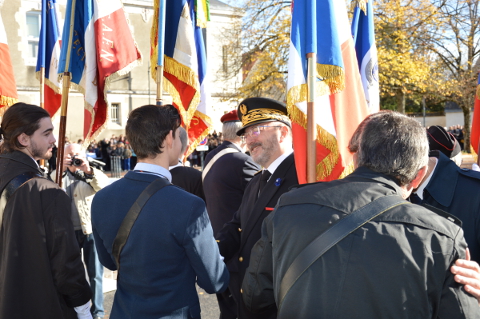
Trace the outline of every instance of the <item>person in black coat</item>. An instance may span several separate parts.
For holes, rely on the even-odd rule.
[[[209,152],[206,158],[203,174],[203,185],[204,189],[209,190],[205,194],[207,209],[210,218],[214,233],[215,234],[222,228],[224,224],[231,220],[234,214],[240,206],[247,184],[260,169],[260,166],[254,162],[252,158],[244,153],[245,143],[240,136],[235,135],[242,128],[242,124],[239,119],[237,113],[237,109],[225,114],[221,118],[224,141],[221,145]],[[229,290],[217,295],[220,311],[220,319],[232,319],[237,318],[237,306]],[[230,272],[236,272],[235,261],[231,260],[227,263]]]
[[[169,168],[170,172],[172,175],[172,184],[176,185],[182,188],[188,192],[201,198],[205,201],[205,197],[202,182],[202,175],[200,171],[191,167],[183,166],[183,156],[188,146],[188,138],[186,130],[182,127],[178,127],[179,135],[182,145],[182,147],[178,156],[178,164]]]
[[[264,168],[248,183],[240,206],[231,221],[225,224],[216,236],[221,254],[232,270],[229,288],[237,304],[238,318],[261,319],[276,318],[276,309],[275,305],[255,314],[247,310],[242,299],[241,285],[250,260],[250,252],[255,243],[260,239],[262,222],[273,210],[280,196],[289,190],[291,186],[298,184],[293,154],[292,143],[291,124],[284,104],[267,98],[248,98],[241,102],[238,108],[238,115],[244,126],[236,134],[244,138],[253,160]]]

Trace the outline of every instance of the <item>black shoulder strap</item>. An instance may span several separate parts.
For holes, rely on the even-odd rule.
[[[278,307],[280,314],[280,308],[285,297],[289,290],[304,272],[319,258],[326,252],[349,234],[376,217],[396,206],[410,203],[396,195],[390,195],[379,198],[344,217],[331,227],[321,234],[302,250],[287,270],[281,282],[278,297],[279,302]]]
[[[7,201],[13,194],[16,190],[25,184],[25,183],[34,178],[42,178],[44,177],[40,174],[35,172],[26,172],[15,177],[6,185],[3,191],[6,191],[5,196]]]
[[[134,203],[130,209],[127,213],[118,231],[113,243],[112,251],[117,267],[118,271],[120,267],[119,261],[121,252],[129,236],[131,230],[140,212],[146,203],[151,197],[154,194],[165,186],[172,185],[167,179],[163,178],[158,178],[145,188]]]

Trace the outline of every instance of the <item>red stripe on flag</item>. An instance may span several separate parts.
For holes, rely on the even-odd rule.
[[[472,123],[471,134],[471,145],[477,155],[478,155],[479,150],[480,130],[480,100],[478,95],[479,93],[480,85],[478,85],[477,88],[477,92],[475,98],[474,111]]]
[[[44,87],[44,104],[45,110],[49,111],[50,117],[53,117],[60,107],[61,105],[62,95],[55,92],[54,92],[52,88],[45,84]]]
[[[123,9],[120,9],[108,15],[97,19],[94,23],[95,40],[97,51],[97,90],[98,96],[97,101],[93,107],[93,113],[87,110],[85,113],[84,124],[84,132],[85,138],[92,139],[97,135],[105,124],[107,117],[107,104],[105,98],[106,93],[105,90],[107,78],[116,73],[128,67],[135,61],[142,57],[136,46],[129,27],[127,23]],[[123,72],[128,73],[128,70]]]
[[[0,96],[17,99],[18,98],[12,64],[10,56],[9,49],[8,45],[4,43],[0,43]]]

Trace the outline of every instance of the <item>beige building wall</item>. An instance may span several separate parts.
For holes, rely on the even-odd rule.
[[[151,78],[149,70],[150,40],[150,31],[153,20],[153,0],[124,0],[124,7],[134,38],[143,57],[142,65],[135,67],[131,73],[113,82],[108,90],[109,115],[112,104],[119,107],[118,119],[114,123],[110,118],[105,129],[96,140],[124,133],[124,129],[130,110],[145,104],[155,104],[156,84]],[[1,8],[1,14],[5,27],[11,55],[19,99],[19,101],[40,105],[39,83],[35,75],[36,58],[32,58],[27,21],[27,14],[40,14],[41,6],[41,0],[6,0]],[[227,102],[223,101],[228,94],[233,92],[241,83],[241,74],[234,78],[228,80],[221,76],[223,64],[222,48],[226,39],[220,35],[233,25],[232,21],[241,18],[233,8],[217,0],[210,0],[211,20],[206,30],[207,60],[208,73],[211,80],[210,89],[212,96],[211,102],[214,112],[211,116],[214,128],[218,131],[221,126],[219,119],[226,112],[236,107],[236,102]],[[77,140],[83,137],[83,95],[72,90],[69,96],[66,136],[71,140]],[[66,7],[66,0],[56,0],[60,7],[62,26]],[[53,120],[58,130],[60,116],[56,115]],[[171,103],[169,96],[165,96],[165,102]]]

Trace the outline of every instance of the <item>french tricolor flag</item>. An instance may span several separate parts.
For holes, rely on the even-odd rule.
[[[125,16],[122,2],[118,0],[76,0],[74,9],[72,39],[70,39],[70,18],[72,14],[72,1],[68,0],[67,5],[66,15],[62,40],[63,45],[58,73],[71,72],[72,88],[77,89],[85,95],[84,130],[85,143],[95,139],[105,126],[107,118],[107,90],[110,82],[126,74],[141,61],[141,55],[134,40]],[[66,49],[71,40],[71,49],[68,53]],[[67,69],[67,56],[71,57]]]
[[[362,0],[357,2],[357,6],[355,8],[352,23],[352,33],[354,40],[358,64],[360,68],[360,72],[365,96],[371,113],[379,112],[380,108],[378,65],[377,50],[375,42],[373,7],[373,0]]]
[[[164,55],[164,90],[172,96],[172,104],[178,109],[182,119],[182,124],[187,130],[190,143],[185,155],[191,154],[195,148],[208,134],[212,125],[209,115],[212,111],[210,99],[205,43],[200,25],[204,25],[208,19],[208,1],[178,0],[166,1],[166,14],[165,21],[160,21],[158,13],[160,1],[154,0],[154,22],[152,27],[151,52],[152,77],[156,80],[156,69],[158,54],[162,50],[158,46],[158,39],[157,34],[160,23],[165,24]],[[199,8],[202,15],[198,16]]]
[[[9,47],[7,41],[6,33],[4,28],[3,21],[0,14],[0,114],[1,116],[8,107],[17,102],[17,93],[15,80],[10,56]]]
[[[316,149],[316,181],[328,181],[344,177],[353,170],[352,154],[347,149],[348,142],[357,126],[369,113],[363,91],[346,9],[344,1],[335,0],[295,0],[292,4],[292,17],[290,51],[287,86],[287,106],[292,123],[295,162],[299,183],[307,183],[307,140],[306,136],[307,116],[307,53],[316,53],[316,60],[314,74],[316,79],[315,84],[315,120],[317,132]]]
[[[61,85],[58,78],[58,70],[61,48],[61,33],[59,23],[59,9],[56,0],[42,0],[42,21],[40,34],[39,45],[36,69],[36,76],[40,81],[40,69],[45,68],[44,101],[44,107],[49,113],[52,118],[61,106]]]

